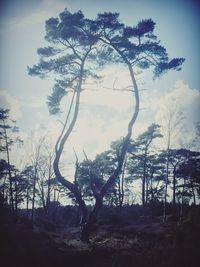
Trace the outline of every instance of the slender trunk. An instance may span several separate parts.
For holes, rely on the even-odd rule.
[[[74,112],[72,120],[66,132],[64,133],[65,128],[67,123],[67,121],[71,112],[72,106],[74,102],[74,100],[75,92],[72,98],[71,103],[67,117],[65,123],[63,130],[56,144],[55,151],[56,154],[53,165],[55,175],[58,180],[62,185],[70,190],[75,196],[80,206],[83,206],[82,202],[83,202],[82,196],[81,195],[76,185],[75,185],[67,180],[61,175],[59,167],[59,162],[66,142],[73,129],[78,116],[80,100],[80,96],[82,85],[83,74],[84,66],[84,62],[83,60],[81,68],[79,81],[78,88],[76,92],[76,96]]]
[[[15,177],[14,184],[15,196],[14,200],[15,198],[14,204],[15,210],[15,214],[17,217],[18,209],[18,192],[17,183],[17,179],[16,170],[15,173]]]
[[[44,179],[45,178],[41,177],[41,179],[40,183],[38,179],[37,184],[40,191],[41,196],[41,200],[43,208],[46,214],[46,204],[45,199],[44,184]]]
[[[59,202],[60,196],[60,190],[57,190],[57,193],[56,202]]]
[[[92,230],[93,225],[97,218],[98,213],[101,207],[102,207],[103,199],[105,195],[109,189],[114,183],[121,172],[129,142],[132,134],[132,129],[133,125],[136,121],[139,110],[139,97],[138,90],[131,65],[129,63],[129,69],[133,83],[135,91],[135,95],[136,105],[133,115],[129,123],[127,136],[125,138],[121,149],[121,153],[119,157],[118,164],[118,165],[114,172],[109,178],[108,180],[101,189],[99,194],[95,196],[96,200],[95,206],[87,221],[82,228],[82,231],[81,240],[85,242],[89,242],[89,237]]]
[[[31,217],[32,223],[34,221],[34,217],[35,205],[35,194],[36,190],[34,189],[36,189],[34,184],[33,190],[32,203]],[[35,185],[35,182],[34,183]]]
[[[184,199],[185,184],[185,178],[184,176],[184,181],[183,186],[181,198],[181,202],[180,217],[180,222],[184,221],[183,220],[183,213]]]
[[[15,214],[17,217],[18,213],[18,197],[19,196],[15,195]]]
[[[5,175],[3,182],[3,188],[2,192],[3,196],[3,199],[6,199],[6,193],[5,195],[6,189],[5,191],[6,183],[7,175]]]
[[[154,191],[152,195],[153,195],[153,200],[155,203],[155,200],[158,200],[158,192],[159,184],[158,182],[154,188]]]
[[[196,207],[196,199],[194,185],[192,181],[191,182],[191,186],[193,198],[193,203]]]
[[[176,205],[176,174],[175,176],[176,172],[176,167],[175,165],[173,172],[173,213],[175,213]]]
[[[142,181],[142,206],[144,211],[145,207],[145,188],[146,190],[145,185],[146,185],[145,180],[145,176],[143,176]]]
[[[46,214],[47,212],[47,208],[45,200],[45,197],[44,188],[43,181],[41,186],[42,188],[41,187],[42,191],[42,195],[41,193],[42,197],[42,202],[43,208]]]
[[[73,193],[80,208],[81,212],[81,222],[79,223],[83,224],[87,221],[88,217],[88,211],[86,205],[78,188],[78,186],[70,182],[63,177],[60,172],[59,165],[60,158],[61,156],[66,142],[73,129],[78,116],[80,100],[80,95],[82,87],[84,67],[84,65],[86,58],[90,51],[90,49],[86,54],[84,60],[83,58],[80,71],[80,75],[77,89],[71,101],[71,104],[69,110],[63,129],[60,136],[57,141],[55,149],[55,153],[56,153],[53,165],[54,169],[54,172],[57,179],[61,184]],[[71,123],[70,123],[68,128],[66,132],[64,133],[65,129],[69,116],[71,112],[72,106],[74,102],[74,97],[76,93],[76,98],[75,103],[74,112]]]
[[[150,192],[151,200],[150,200],[152,204],[154,199],[153,186],[153,173],[152,171],[150,178]]]
[[[118,184],[117,182],[118,188],[118,195],[117,202],[117,206],[120,207],[121,195],[121,178],[119,175]]]
[[[151,185],[150,183],[151,190],[150,188],[151,192],[150,197],[150,202],[151,214],[151,218],[153,221],[154,215],[154,204],[155,206],[154,199],[154,195],[153,191],[152,178],[151,180]]]
[[[137,118],[139,111],[139,93],[137,85],[131,64],[127,59],[117,48],[112,45],[115,50],[121,55],[124,61],[127,65],[129,70],[133,85],[134,90],[135,102],[135,109],[132,116],[128,126],[128,132],[125,138],[121,149],[119,158],[118,165],[113,173],[108,180],[101,189],[98,195],[99,198],[95,197],[96,201],[94,209],[88,218],[88,211],[85,203],[82,197],[81,193],[76,185],[70,182],[63,177],[60,172],[59,167],[59,162],[65,143],[73,129],[78,115],[80,99],[80,94],[82,86],[82,80],[84,67],[84,63],[87,56],[90,51],[86,54],[84,59],[81,65],[80,75],[78,87],[76,93],[76,100],[73,117],[71,122],[67,130],[64,135],[64,130],[66,126],[65,122],[63,130],[57,142],[55,149],[56,155],[53,166],[54,166],[54,172],[59,182],[71,191],[74,195],[80,208],[82,215],[81,223],[83,227],[82,230],[82,235],[81,239],[87,242],[89,241],[89,237],[91,226],[91,222],[93,222],[96,217],[98,212],[102,205],[103,199],[105,195],[109,189],[114,183],[121,172],[128,146],[132,133],[132,128]],[[71,105],[69,111],[71,113]]]
[[[49,166],[48,180],[47,183],[47,194],[46,205],[47,211],[50,203],[51,198],[50,200],[51,185],[50,187],[51,174],[52,162],[52,161],[50,157]]]
[[[122,174],[121,187],[121,194],[120,207],[122,208],[124,201],[124,170]]]
[[[164,198],[163,213],[163,222],[166,222],[166,213],[167,199],[168,185],[169,169],[169,147],[168,149],[167,155],[166,170],[165,184],[164,191]]]
[[[123,143],[118,160],[118,164],[115,170],[101,189],[98,195],[98,199],[96,196],[96,203],[94,209],[94,211],[90,215],[88,219],[88,221],[85,225],[82,230],[82,240],[88,242],[89,242],[89,237],[92,226],[91,227],[92,223],[97,216],[98,212],[102,205],[104,196],[108,191],[110,187],[114,184],[117,178],[121,172],[125,157],[132,133],[132,129],[135,122],[137,118],[139,111],[139,93],[132,67],[130,63],[122,53],[114,46],[113,47],[122,57],[125,63],[127,64],[132,81],[134,90],[135,104],[135,108],[131,119],[128,125],[128,131]]]
[[[53,202],[55,202],[56,196],[56,190],[54,186],[53,191]]]
[[[49,206],[51,200],[50,193],[51,192],[50,187],[50,176],[48,179],[47,195],[46,202],[47,211]]]
[[[29,217],[29,190],[27,187],[26,192],[26,216]]]
[[[8,142],[8,138],[5,126],[5,121],[4,123],[4,131],[6,146],[6,151],[8,166],[9,183],[9,204],[10,202],[11,211],[14,212],[14,206],[13,195],[12,180],[11,168],[10,161],[9,146]]]
[[[121,176],[121,188],[120,203],[119,202],[120,209],[120,213],[123,205],[124,199],[124,182],[125,172],[126,164],[126,160],[125,160]]]
[[[138,88],[133,71],[131,64],[128,61],[121,53],[118,49],[114,47],[117,52],[121,55],[125,63],[127,64],[131,78],[133,84],[135,101],[135,108],[131,119],[128,125],[128,131],[123,143],[118,161],[118,165],[115,170],[113,174],[109,177],[108,181],[105,183],[100,192],[101,197],[103,198],[109,189],[114,183],[116,179],[119,175],[121,171],[123,164],[124,160],[127,150],[132,134],[132,129],[135,122],[138,116],[139,110],[139,92]]]
[[[151,210],[151,217],[153,220],[154,214],[153,215],[154,208],[154,199],[153,184],[153,179],[154,171],[151,171],[150,178],[149,177],[150,190],[150,194],[149,199]]]
[[[37,171],[35,166],[34,180],[33,183],[33,189],[32,202],[32,206],[31,217],[32,223],[34,220],[34,215],[35,207],[35,203],[36,189],[36,177]]]
[[[148,176],[146,172],[146,194],[145,201],[145,205],[147,205],[149,201],[149,185]]]
[[[143,171],[142,186],[142,202],[143,210],[145,210],[146,200],[146,172],[147,156],[147,148],[145,148],[144,159],[143,167]]]

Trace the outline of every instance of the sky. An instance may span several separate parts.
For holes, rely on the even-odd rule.
[[[32,141],[37,143],[38,138],[47,133],[55,141],[61,129],[61,121],[63,117],[53,117],[49,115],[48,108],[46,104],[47,96],[51,94],[53,83],[52,78],[41,80],[36,77],[29,77],[26,67],[38,63],[37,48],[47,46],[44,39],[45,31],[45,21],[51,17],[56,17],[66,8],[72,12],[81,10],[87,18],[95,18],[98,13],[106,11],[119,12],[121,21],[130,26],[135,25],[140,19],[151,18],[156,22],[155,32],[167,50],[170,57],[184,57],[186,60],[180,72],[171,71],[157,80],[152,80],[149,75],[142,74],[137,77],[141,93],[141,109],[133,131],[133,138],[144,131],[153,122],[161,123],[160,115],[163,111],[162,109],[170,99],[176,99],[176,104],[185,116],[183,135],[185,142],[189,142],[193,137],[194,124],[199,121],[200,107],[200,79],[199,70],[200,54],[199,50],[200,44],[200,6],[196,0],[170,0],[166,1],[156,0],[33,0],[8,0],[0,2],[0,106],[4,108],[10,108],[12,118],[17,120],[21,135],[25,142]],[[128,123],[133,105],[130,93],[113,91],[107,89],[113,86],[113,82],[117,80],[117,87],[123,87],[129,80],[126,69],[118,66],[113,66],[103,70],[105,81],[101,88],[92,84],[92,90],[85,90],[82,95],[78,120],[66,147],[67,153],[63,159],[70,167],[74,162],[73,148],[75,149],[79,157],[83,158],[82,150],[85,150],[89,158],[93,158],[97,154],[109,148],[111,142],[126,134]]]

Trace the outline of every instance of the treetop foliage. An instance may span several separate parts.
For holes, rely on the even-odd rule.
[[[119,17],[119,13],[106,12],[98,14],[95,20],[85,18],[81,10],[73,13],[66,9],[56,18],[51,18],[46,21],[46,32],[45,39],[51,45],[43,48],[38,48],[37,52],[40,58],[40,62],[32,67],[28,67],[29,74],[33,76],[38,76],[44,79],[51,71],[55,76],[55,86],[54,84],[52,95],[48,97],[48,104],[50,113],[55,114],[60,112],[60,102],[67,93],[71,91],[76,91],[80,75],[83,79],[83,84],[88,78],[97,79],[101,78],[97,74],[97,69],[102,67],[107,64],[114,63],[127,63],[132,67],[143,69],[153,68],[154,78],[158,77],[162,74],[171,69],[180,70],[184,59],[180,58],[169,59],[165,48],[161,45],[154,33],[155,23],[152,19],[146,19],[139,21],[136,26],[127,26],[120,22]]]
[[[155,26],[155,22],[151,19],[147,19],[139,21],[137,25],[132,27],[126,26],[118,21],[119,13],[108,13],[107,12],[98,15],[96,22],[97,28],[100,27],[100,36],[105,39],[122,53],[125,59],[129,60],[132,66],[136,65],[138,67],[142,69],[146,69],[152,67],[154,68],[154,78],[158,77],[165,72],[170,69],[180,70],[180,67],[185,60],[182,58],[176,58],[169,60],[166,50],[163,46],[160,45],[160,41],[157,41],[157,37],[153,33]]]
[[[9,115],[10,110],[9,109],[5,109],[1,108],[0,111],[0,129],[10,129],[11,127],[12,126],[8,125]]]
[[[29,74],[33,76],[38,76],[41,78],[45,78],[51,71],[55,76],[55,83],[53,89],[52,95],[48,97],[48,104],[50,113],[54,114],[60,112],[60,103],[63,98],[69,91],[76,92],[79,82],[80,75],[82,77],[84,82],[88,77],[98,79],[98,75],[93,70],[92,63],[91,61],[94,57],[91,52],[96,39],[92,34],[88,24],[81,11],[76,12],[73,14],[66,10],[60,14],[59,18],[51,18],[46,21],[46,34],[45,38],[51,45],[37,50],[40,60],[39,64],[33,66],[32,68],[28,67]],[[87,57],[89,59],[90,52],[91,54],[90,65],[85,66]]]

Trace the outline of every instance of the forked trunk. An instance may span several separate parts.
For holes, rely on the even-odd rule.
[[[95,205],[93,209],[90,213],[86,222],[81,224],[81,241],[84,242],[89,243],[90,241],[90,237],[93,230],[94,230],[97,219],[98,214],[103,204],[103,198],[98,198],[96,201]]]

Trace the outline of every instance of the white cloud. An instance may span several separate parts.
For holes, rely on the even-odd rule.
[[[156,102],[155,100],[154,103],[153,109],[158,111],[157,112],[156,117],[158,117],[160,112],[164,109],[165,106],[170,105],[176,107],[183,112],[187,119],[188,123],[190,122],[194,123],[197,118],[197,117],[200,112],[200,93],[197,89],[193,89],[188,86],[187,84],[182,81],[177,81],[174,87]]]
[[[87,152],[89,157],[94,158],[95,155],[109,148],[111,142],[127,134],[127,126],[131,117],[134,107],[134,99],[133,92],[121,90],[127,86],[130,86],[130,79],[128,75],[128,71],[124,68],[121,68],[117,66],[108,67],[99,74],[104,76],[104,81],[100,84],[86,84],[87,89],[81,93],[81,101],[79,115],[75,126],[66,145],[67,151],[73,151],[73,146],[81,158],[83,155],[82,151],[84,148]],[[64,107],[68,106],[67,102],[62,106]],[[136,127],[133,133],[137,132]],[[74,155],[70,154],[74,159]],[[117,89],[120,89],[118,92]]]
[[[16,120],[21,118],[22,117],[21,104],[18,98],[14,97],[10,95],[4,90],[0,91],[0,104],[1,108],[7,109],[6,108],[10,109],[10,116],[11,118]]]
[[[190,142],[193,137],[194,133],[193,134],[195,123],[199,120],[200,108],[200,92],[196,89],[192,89],[187,84],[182,81],[177,81],[174,87],[164,94],[163,96],[159,98],[159,101],[155,101],[155,99],[151,97],[149,108],[153,110],[155,114],[155,121],[163,126],[163,129],[165,129],[164,124],[164,119],[169,112],[173,112],[172,114],[174,122],[175,127],[177,127],[174,132],[175,146],[177,146],[178,142],[182,145],[186,145]],[[179,126],[176,121],[178,114],[184,115]]]
[[[124,121],[113,120],[112,122],[108,123],[103,120],[94,118],[89,120],[85,117],[78,120],[74,129],[69,139],[67,147],[69,148],[69,146],[74,147],[76,151],[80,154],[83,149],[88,153],[88,156],[94,158],[96,154],[108,149],[111,142],[116,139],[123,135],[126,127],[126,122]]]
[[[21,105],[23,105],[23,107],[36,108],[40,108],[45,106],[46,104],[46,99],[41,98],[43,97],[30,96],[25,98],[24,97],[20,97]]]
[[[81,101],[84,105],[85,106],[89,105],[90,106],[100,106],[112,109],[117,112],[123,112],[127,110],[132,104],[132,96],[130,92],[123,91],[106,90],[102,89],[97,91],[91,92],[93,91],[84,92],[82,96],[82,101]]]

